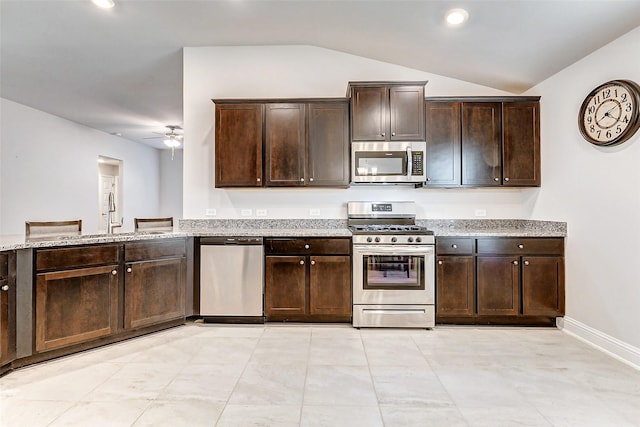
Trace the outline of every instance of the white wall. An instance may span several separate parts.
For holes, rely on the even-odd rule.
[[[326,49],[308,46],[272,46],[268,47],[204,47],[184,49],[184,119],[186,144],[184,150],[184,198],[183,213],[185,218],[204,218],[206,208],[216,208],[218,218],[238,218],[241,209],[267,209],[269,218],[309,218],[309,208],[319,208],[324,218],[346,218],[346,202],[352,200],[382,199],[387,200],[417,200],[420,218],[473,218],[475,208],[484,208],[490,218],[528,218],[538,193],[539,189],[511,190],[480,189],[462,190],[418,190],[403,186],[379,187],[353,187],[349,189],[288,189],[228,190],[214,189],[214,105],[210,100],[216,98],[272,98],[345,97],[347,82],[362,80],[428,80],[425,96],[502,95],[507,93],[445,77]]]
[[[617,348],[616,339],[631,345],[636,349],[627,349],[640,366],[640,271],[638,267],[640,234],[640,131],[632,139],[616,147],[602,148],[591,145],[582,138],[577,126],[577,117],[582,101],[591,90],[604,82],[615,79],[629,79],[640,83],[640,26],[634,30],[533,88],[530,92],[542,96],[541,121],[543,184],[531,216],[553,218],[567,221],[569,237],[566,242],[567,319],[575,332]]]
[[[183,180],[183,150],[175,150],[173,157],[170,149],[160,150],[160,168],[161,172],[160,181],[160,202],[159,215],[165,217],[174,216],[174,224],[178,225],[176,220],[182,218]]]
[[[25,220],[52,220],[83,219],[83,232],[92,233],[98,232],[98,171],[97,160],[99,155],[123,160],[122,178],[124,230],[133,230],[133,216],[157,216],[159,207],[160,158],[158,150],[95,130],[87,127],[5,99],[0,99],[1,117],[0,144],[0,234],[23,234]]]

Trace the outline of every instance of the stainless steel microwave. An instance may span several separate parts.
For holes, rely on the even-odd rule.
[[[409,183],[420,183],[426,181],[426,173],[424,161],[426,146],[426,141],[393,141],[391,142],[351,142],[351,154],[352,164],[351,179],[352,183],[390,183],[394,184]]]

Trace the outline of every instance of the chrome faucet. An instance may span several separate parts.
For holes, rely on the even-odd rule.
[[[113,216],[116,211],[114,196],[113,192],[109,192],[109,196],[108,203],[109,205],[107,221],[107,235],[113,234],[114,228],[122,227],[123,223],[123,217],[120,222],[113,222]]]

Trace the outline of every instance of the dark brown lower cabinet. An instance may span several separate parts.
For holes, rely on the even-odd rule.
[[[267,321],[317,321],[350,322],[352,310],[351,287],[351,270],[350,239],[323,239],[275,238],[265,240],[265,315]]]
[[[75,344],[110,335],[117,332],[118,289],[118,264],[112,264],[103,266],[40,273],[36,275],[35,337],[35,347],[38,352],[45,351]]]
[[[518,260],[511,257],[477,256],[477,311],[478,315],[510,315],[514,316],[519,314],[520,288],[520,282],[519,278],[520,272],[519,264]]]
[[[185,317],[186,265],[186,249],[184,239],[168,240],[161,239],[156,241],[135,242],[125,244],[124,316],[124,327],[127,329],[143,327]]]
[[[475,287],[474,260],[473,256],[438,256],[436,276],[437,276],[437,305],[436,310],[439,316],[473,316],[475,309]]]
[[[15,252],[2,252],[0,255],[0,375],[8,369],[9,365],[15,357],[16,333],[15,315],[16,305],[15,299],[16,295],[15,280]]]
[[[553,324],[556,317],[564,315],[564,238],[470,237],[444,237],[436,240],[437,259],[436,282],[436,322],[441,323],[478,324]]]

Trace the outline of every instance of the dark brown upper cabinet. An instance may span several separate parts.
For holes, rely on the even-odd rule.
[[[267,186],[305,186],[306,130],[305,126],[306,118],[306,105],[299,103],[265,104],[265,177]]]
[[[348,82],[347,96],[351,98],[351,140],[356,141],[420,141],[425,139],[424,110],[424,88],[426,81],[418,82]]]
[[[263,183],[262,169],[263,125],[262,114],[263,104],[251,103],[228,104],[216,103],[215,112],[215,187],[261,187]]]
[[[426,187],[494,187],[498,186],[525,187],[540,186],[539,97],[485,98],[428,98],[425,103],[425,115],[427,142],[426,167],[427,173]]]
[[[260,100],[216,100],[216,158],[215,165],[216,187],[313,187],[347,187],[349,183],[349,128],[348,103],[347,99],[328,98],[324,99]]]

